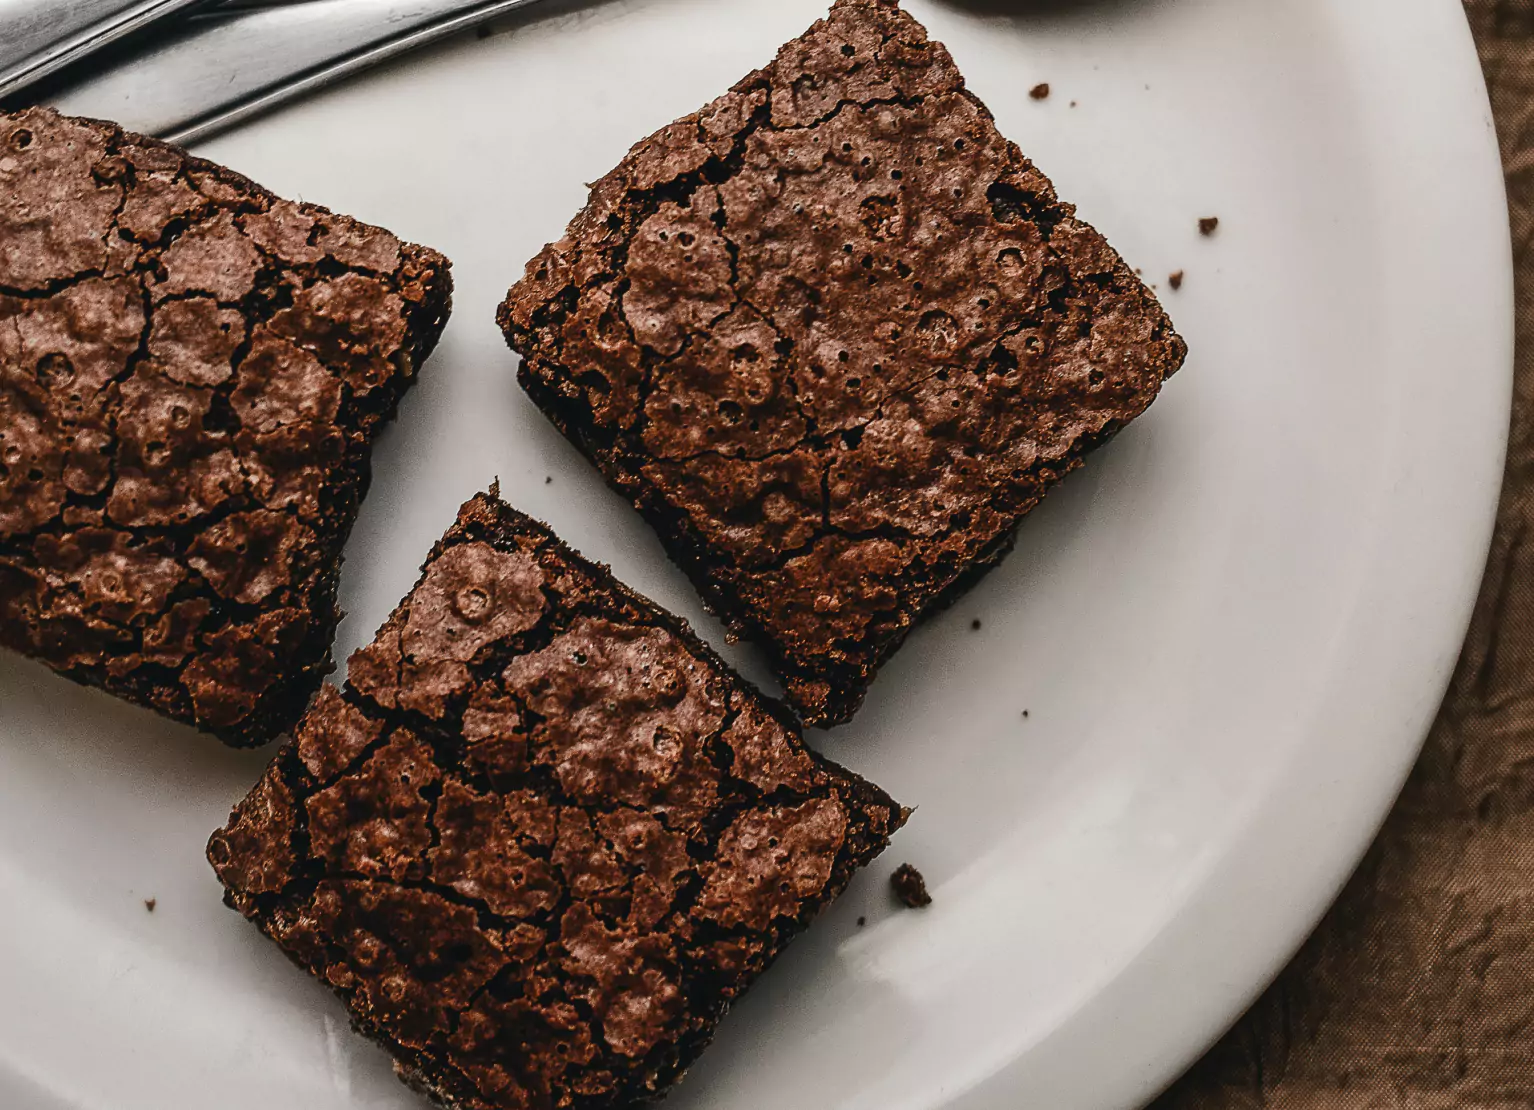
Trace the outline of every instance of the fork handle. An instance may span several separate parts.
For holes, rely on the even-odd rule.
[[[116,67],[63,92],[52,101],[63,112],[113,119],[131,129],[186,144],[211,136],[286,101],[536,0],[310,0],[304,2],[187,19],[182,31]]]
[[[157,20],[188,6],[193,0],[57,0],[40,4],[37,0],[0,0],[0,98],[5,98],[75,60]]]

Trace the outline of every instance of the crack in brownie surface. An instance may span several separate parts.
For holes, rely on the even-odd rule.
[[[435,343],[450,309],[449,265],[441,255],[317,206],[286,203],[232,172],[116,126],[34,109],[0,116],[0,644],[34,656],[63,674],[201,727],[236,745],[260,743],[291,727],[323,677],[338,615],[335,595],[341,550],[367,486],[370,445]]]
[[[1018,521],[1087,453],[1147,408],[1186,350],[1153,296],[1095,230],[1080,221],[967,90],[947,51],[889,0],[839,0],[828,17],[713,104],[644,140],[601,182],[564,237],[533,260],[497,315],[510,345],[523,356],[519,380],[541,408],[644,513],[710,604],[735,630],[766,646],[792,703],[808,723],[835,724],[853,715],[875,673],[922,615],[944,604],[1009,550]]]
[[[705,1046],[726,1009],[906,820],[904,812],[877,788],[807,750],[791,717],[737,678],[680,622],[628,590],[491,494],[472,500],[429,558],[417,585],[368,646],[352,657],[345,691],[326,685],[289,745],[208,846],[229,901],[344,999],[358,1028],[390,1049],[401,1077],[448,1105],[466,1110],[630,1107],[664,1094]]]

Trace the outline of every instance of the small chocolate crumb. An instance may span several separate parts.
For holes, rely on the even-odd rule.
[[[1218,229],[1220,221],[1218,217],[1206,217],[1200,219],[1198,223],[1200,233],[1205,236],[1210,236]]]
[[[892,891],[902,904],[910,908],[922,908],[930,905],[932,901],[923,876],[912,864],[904,863],[892,875],[890,880]]]
[[[1179,270],[1172,273],[1168,278],[1168,282],[1172,290],[1176,291],[1180,289],[1183,283],[1185,275],[1183,270]]]
[[[1076,100],[1072,100],[1068,103],[1070,108],[1075,108],[1078,106],[1078,102]]]
[[[971,626],[972,630],[980,630],[982,626],[982,621],[977,618],[971,621]]]
[[[152,897],[144,900],[144,905],[147,912],[152,913],[155,911],[157,904],[157,899]]]
[[[1029,711],[1026,709],[1022,711],[1022,717],[1026,719],[1029,718]]]
[[[553,480],[551,474],[550,476],[546,476],[545,481],[546,485],[552,484]]]
[[[861,916],[857,918],[857,926],[861,928],[865,926],[867,921],[866,916]]]
[[[1029,93],[1030,97],[1035,100],[1042,100],[1047,99],[1050,95],[1050,85],[1046,82],[1038,84],[1031,89]]]

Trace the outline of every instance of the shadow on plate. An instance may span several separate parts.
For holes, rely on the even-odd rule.
[[[1019,24],[1082,25],[1101,25],[1145,17],[1159,9],[1169,6],[1177,0],[931,0],[935,6],[952,9],[980,19],[1008,20]]]
[[[1125,10],[1151,6],[1159,0],[935,0],[943,5],[960,8],[980,15],[997,16],[1054,16],[1082,14],[1087,12]]]
[[[1171,0],[933,0],[937,5],[955,8],[981,17],[1055,20],[1135,14],[1166,4]],[[611,0],[546,0],[508,13],[485,24],[477,32],[480,38],[516,31],[532,23],[555,19],[568,19],[576,25],[588,18],[598,17],[602,9],[610,5]],[[824,0],[824,5],[828,10],[833,0]]]
[[[0,733],[11,757],[29,756],[55,768],[71,767],[90,779],[126,776],[137,783],[174,783],[174,789],[223,800],[234,791],[242,794],[256,780],[276,749],[234,750],[214,738],[93,689],[77,685],[37,663],[10,653],[0,654]]]

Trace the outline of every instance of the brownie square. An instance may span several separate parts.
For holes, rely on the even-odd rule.
[[[702,1051],[727,1008],[904,823],[906,813],[877,788],[806,749],[791,715],[734,675],[687,627],[567,548],[543,526],[502,504],[493,491],[469,502],[426,562],[421,579],[371,643],[352,657],[345,690],[326,685],[295,735],[208,847],[230,902],[345,1000],[357,1028],[392,1052],[400,1077],[449,1106],[466,1110],[631,1107],[663,1094]]]
[[[257,745],[292,727],[329,668],[341,552],[368,484],[370,447],[446,324],[452,290],[447,259],[314,204],[289,204],[235,173],[114,125],[35,109],[0,116],[0,644],[35,657],[64,675],[207,730],[233,745]]]
[[[641,511],[731,630],[764,645],[792,704],[809,724],[839,724],[856,712],[875,673],[921,617],[948,603],[1010,549],[1018,524],[1051,486],[1149,405],[1186,350],[1150,291],[996,126],[988,109],[968,91],[948,52],[890,0],[839,0],[826,18],[714,103],[643,140],[593,190],[563,238],[532,260],[497,315],[510,345],[523,356],[519,379],[535,403]]]

